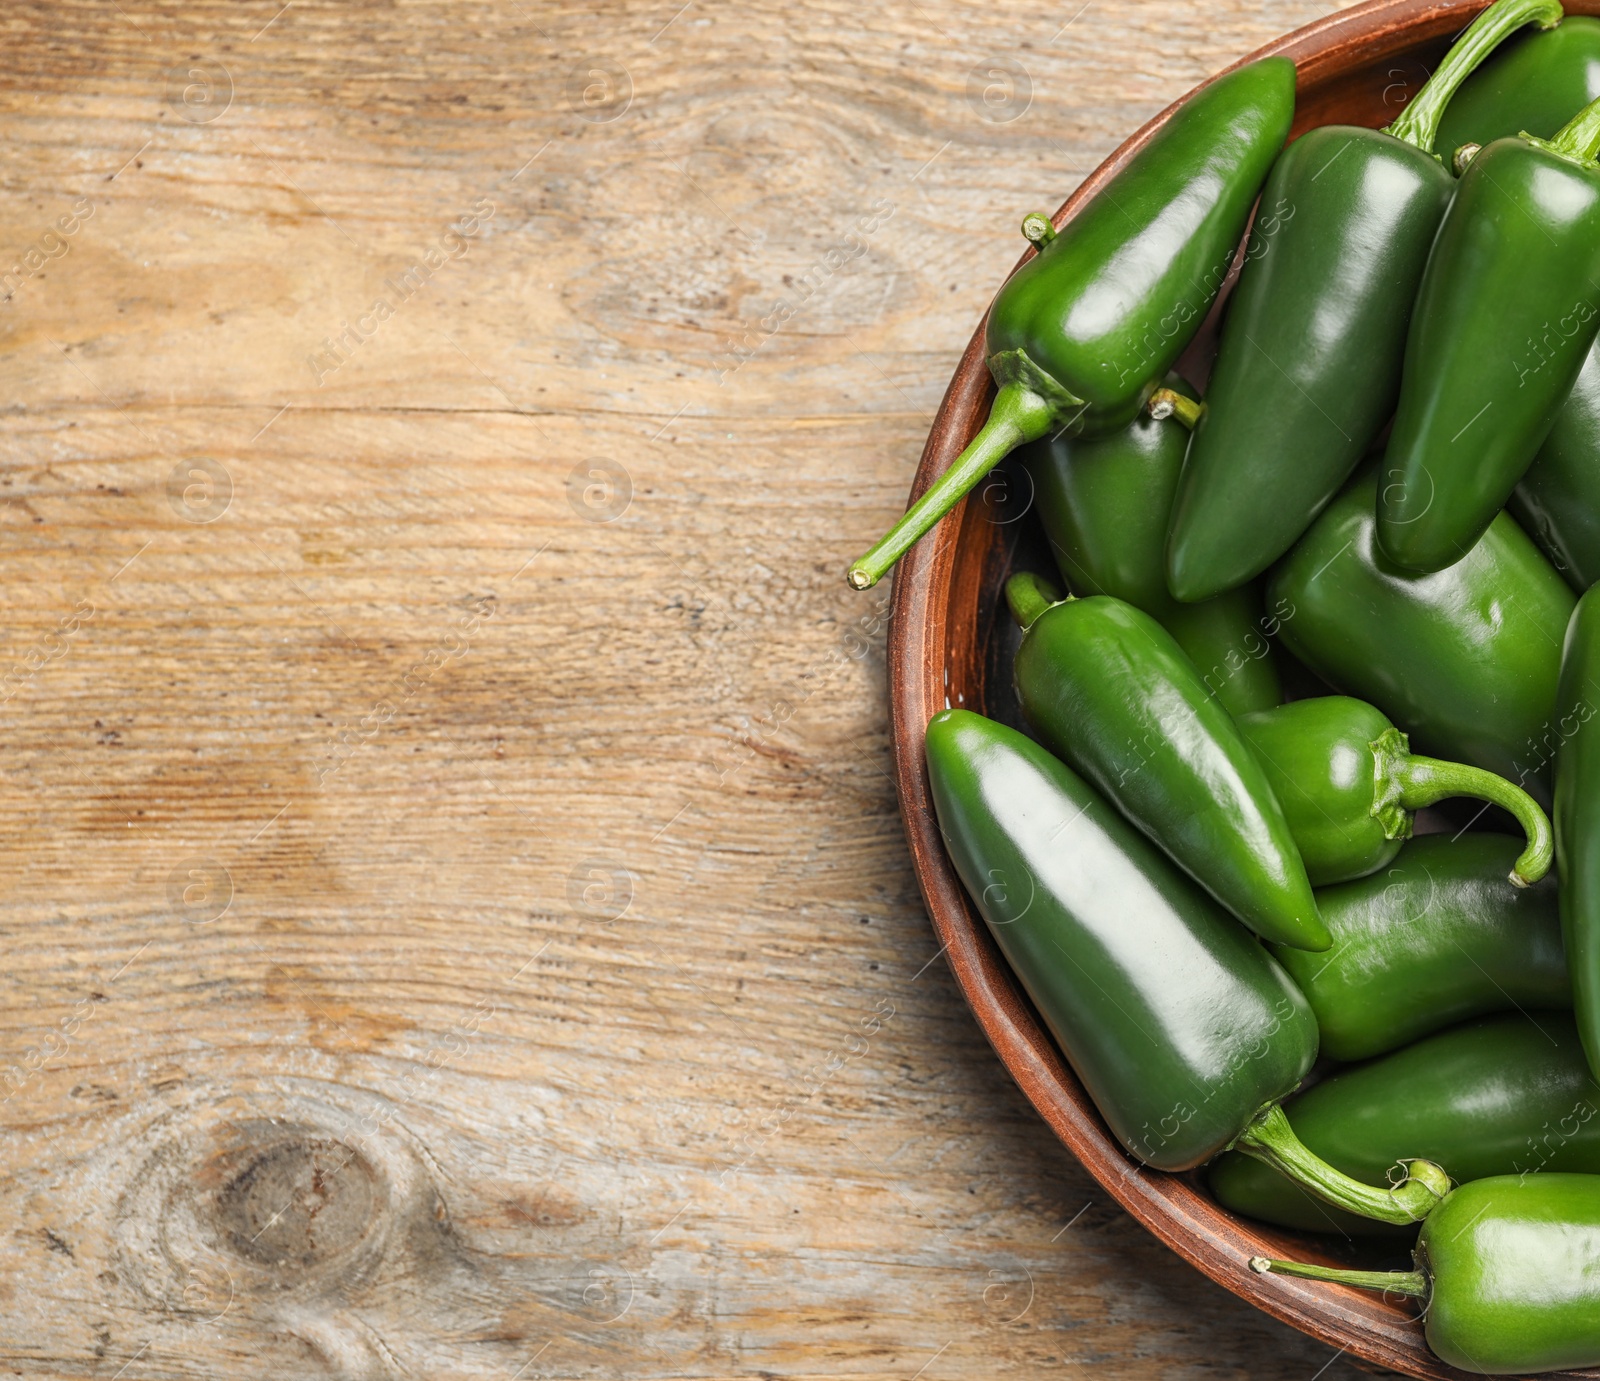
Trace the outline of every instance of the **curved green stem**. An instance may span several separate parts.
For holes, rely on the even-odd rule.
[[[1405,1160],[1400,1162],[1406,1173],[1401,1183],[1381,1190],[1344,1174],[1310,1151],[1294,1133],[1281,1106],[1275,1103],[1262,1108],[1231,1148],[1256,1159],[1335,1206],[1370,1219],[1400,1225],[1422,1220],[1450,1190],[1449,1176],[1438,1166],[1426,1160]]]
[[[1410,837],[1410,813],[1450,797],[1473,797],[1499,806],[1515,817],[1525,832],[1526,848],[1516,861],[1509,880],[1516,886],[1527,886],[1545,876],[1553,860],[1554,846],[1551,822],[1535,801],[1513,783],[1495,774],[1473,766],[1409,754],[1407,736],[1392,728],[1371,744],[1376,760],[1376,789],[1372,815],[1381,822],[1389,839]],[[1404,821],[1402,828],[1394,828],[1397,817]]]
[[[1558,154],[1586,163],[1592,163],[1600,152],[1600,98],[1578,111],[1571,121],[1552,137],[1547,146]]]
[[[1063,597],[1044,577],[1032,572],[1022,572],[1009,577],[1005,586],[1005,594],[1009,608],[1018,627],[1025,632],[1040,615],[1055,604],[1063,602]]]
[[[1497,0],[1478,16],[1446,55],[1428,82],[1384,132],[1432,155],[1443,112],[1461,84],[1506,37],[1530,21],[1547,30],[1558,24],[1564,14],[1559,0]]]
[[[1172,416],[1188,429],[1192,431],[1198,423],[1203,407],[1201,403],[1172,388],[1162,387],[1153,392],[1147,404],[1150,417],[1155,420],[1163,420]]]
[[[1276,1260],[1258,1256],[1249,1260],[1250,1269],[1259,1274],[1274,1273],[1307,1279],[1339,1283],[1359,1288],[1372,1289],[1416,1299],[1426,1299],[1429,1292],[1429,1278],[1424,1271],[1358,1271]]]
[[[853,564],[846,578],[854,589],[865,590],[877,583],[914,544],[943,518],[987,473],[1018,445],[1043,437],[1054,426],[1056,411],[1047,398],[1021,381],[1004,384],[996,394],[988,420],[970,444],[875,545]]]

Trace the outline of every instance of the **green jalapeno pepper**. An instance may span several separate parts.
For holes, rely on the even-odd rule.
[[[1325,951],[1330,943],[1292,836],[1263,769],[1225,709],[1208,692],[1179,646],[1156,621],[1124,601],[1101,595],[1052,603],[1042,581],[1030,572],[1009,579],[1006,595],[1024,634],[1014,665],[1016,690],[1025,714],[1051,748],[1102,791],[1130,820],[1249,928],[1268,939],[1303,948]]]
[[[1287,147],[1267,179],[1174,507],[1168,557],[1170,590],[1181,600],[1209,599],[1261,573],[1290,546],[1344,484],[1394,410],[1412,303],[1456,181],[1432,151],[1440,115],[1461,81],[1509,34],[1530,21],[1554,26],[1563,14],[1558,0],[1498,0],[1476,19],[1399,117],[1383,131],[1347,125],[1315,127]]]
[[[1595,586],[1579,600],[1565,635],[1555,724],[1562,739],[1556,755],[1555,827],[1564,942],[1571,979],[1575,1014],[1592,1070],[1600,1071],[1600,729],[1593,728],[1600,699],[1600,597]]]
[[[1399,1154],[1423,1154],[1460,1183],[1501,1175],[1567,1171],[1600,1173],[1600,1088],[1591,1076],[1571,1017],[1560,1012],[1534,1016],[1511,1014],[1456,1027],[1354,1069],[1340,1071],[1290,1100],[1284,1109],[1306,1147],[1351,1177],[1380,1187]],[[1373,1222],[1333,1208],[1254,1159],[1230,1152],[1214,1161],[1207,1172],[1209,1190],[1224,1207],[1253,1218],[1294,1229],[1360,1236],[1392,1236],[1397,1225]]]
[[[1058,234],[1046,216],[1029,216],[1023,229],[1040,251],[1006,281],[989,310],[985,355],[998,388],[984,429],[879,542],[851,566],[847,579],[854,588],[868,589],[1005,455],[1022,442],[1057,433],[1093,435],[1120,428],[1130,422],[1198,329],[1226,276],[1259,189],[1289,129],[1294,107],[1295,66],[1287,59],[1273,56],[1220,76],[1185,103]]]
[[[1513,493],[1509,509],[1575,590],[1581,593],[1600,578],[1600,348],[1592,348],[1536,457]]]
[[[1385,482],[1378,496],[1378,539],[1385,554],[1403,568],[1432,573],[1461,560],[1497,515],[1544,441],[1600,328],[1600,106],[1597,100],[1548,141],[1520,136],[1496,141],[1478,152],[1462,177],[1433,243],[1408,332],[1399,399],[1384,461]]]
[[[996,943],[1116,1138],[1136,1159],[1159,1169],[1175,1171],[1197,1166],[1231,1145],[1270,1163],[1340,1208],[1400,1224],[1422,1217],[1449,1182],[1436,1165],[1407,1161],[1405,1180],[1391,1189],[1359,1183],[1304,1151],[1277,1101],[1295,1087],[1316,1058],[1316,1027],[1304,1000],[1269,954],[1188,880],[1077,775],[1025,735],[963,709],[934,715],[926,731],[927,766],[938,821],[954,865]]]
[[[1390,863],[1412,833],[1415,811],[1449,797],[1471,796],[1500,806],[1513,815],[1527,832],[1527,848],[1511,869],[1509,881],[1520,887],[1544,877],[1552,861],[1553,845],[1549,821],[1528,794],[1502,778],[1477,767],[1411,755],[1408,740],[1377,708],[1349,697],[1324,695],[1237,717],[1237,727],[1266,770],[1271,787],[1284,812],[1311,883],[1318,887],[1362,877]]]
[[[1579,1173],[1485,1178],[1457,1187],[1427,1216],[1418,1239],[1413,1272],[1363,1272],[1252,1257],[1251,1269],[1384,1291],[1425,1301],[1425,1332],[1430,1349],[1449,1365],[1475,1374],[1506,1375],[1589,1367],[1600,1363],[1600,1282],[1593,1264],[1600,1259],[1600,1176]]]
[[[1165,574],[1165,547],[1169,513],[1189,438],[1187,428],[1174,418],[1154,419],[1146,413],[1121,430],[1102,437],[1040,440],[1019,451],[1033,480],[1036,509],[1061,574],[1075,595],[1112,595],[1141,609],[1168,630],[1194,663],[1205,685],[1232,715],[1279,705],[1283,697],[1270,641],[1276,626],[1262,615],[1259,585],[1244,587],[1199,604],[1180,604],[1168,591]],[[1193,390],[1174,374],[1164,386],[1192,400]]]
[[[1449,104],[1439,127],[1437,146],[1447,156],[1463,145],[1484,145],[1525,131],[1541,138],[1551,138],[1578,110],[1600,96],[1600,21],[1588,16],[1569,16],[1554,28],[1513,39],[1465,82]]]
[[[1366,470],[1338,497],[1275,569],[1268,583],[1267,603],[1285,609],[1280,636],[1289,649],[1333,688],[1376,704],[1428,755],[1464,761],[1506,778],[1548,807],[1554,740],[1552,726],[1561,642],[1576,597],[1508,514],[1498,516],[1464,559],[1440,572],[1422,576],[1396,568],[1377,549],[1375,530],[1376,473]]]
[[[1308,955],[1283,947],[1274,952],[1310,1003],[1318,1019],[1323,1053],[1342,1062],[1370,1058],[1465,1018],[1511,1009],[1568,1008],[1572,1005],[1554,875],[1527,889],[1508,885],[1505,873],[1518,854],[1517,840],[1497,834],[1469,832],[1456,837],[1430,835],[1408,842],[1388,869],[1359,880],[1318,890],[1318,904],[1334,942],[1329,955]]]

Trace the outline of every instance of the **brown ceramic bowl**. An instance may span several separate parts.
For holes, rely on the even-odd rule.
[[[891,708],[900,798],[915,868],[932,919],[964,994],[1004,1064],[1049,1125],[1106,1190],[1158,1237],[1217,1282],[1281,1320],[1365,1362],[1426,1378],[1465,1377],[1430,1354],[1413,1308],[1345,1287],[1253,1274],[1246,1263],[1255,1254],[1335,1263],[1326,1242],[1274,1230],[1225,1212],[1206,1196],[1197,1178],[1143,1170],[1117,1144],[1042,1025],[968,901],[940,839],[924,765],[922,739],[928,720],[948,703],[1017,722],[1008,666],[1014,641],[1000,589],[1027,541],[1027,522],[1016,522],[993,494],[975,494],[907,555],[896,573],[889,644]],[[1373,0],[1297,30],[1242,60],[1280,54],[1296,61],[1298,88],[1294,133],[1330,122],[1382,127],[1397,114],[1397,93],[1415,89],[1455,34],[1484,6],[1484,0]],[[944,398],[913,485],[913,499],[947,468],[986,418],[993,390],[983,357],[984,322],[979,323]],[[1148,122],[1089,176],[1053,218],[1059,228],[1165,123],[1175,106]],[[1184,372],[1203,378],[1208,363],[1203,331]],[[1567,0],[1568,13],[1600,13],[1600,0]]]

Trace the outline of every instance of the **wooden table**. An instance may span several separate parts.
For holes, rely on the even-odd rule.
[[[1054,206],[1126,132],[1212,70],[1328,7],[1317,0],[982,5],[954,0],[724,4],[274,0],[12,0],[2,23],[9,69],[0,211],[4,349],[0,862],[6,882],[0,1361],[23,1377],[848,1377],[1347,1378],[1349,1366],[1201,1279],[1111,1205],[1026,1107],[976,1030],[933,943],[907,864],[884,736],[883,600],[846,589],[842,568],[900,509],[931,414],[978,313],[1019,250],[1021,213]]]

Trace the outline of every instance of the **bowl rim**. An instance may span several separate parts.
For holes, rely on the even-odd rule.
[[[953,642],[949,617],[952,604],[977,597],[971,588],[956,592],[956,554],[980,507],[964,503],[907,553],[894,573],[887,648],[890,716],[897,789],[913,865],[933,926],[962,993],[1003,1064],[1049,1126],[1103,1188],[1161,1241],[1230,1292],[1351,1358],[1418,1377],[1452,1381],[1469,1375],[1447,1366],[1427,1348],[1420,1321],[1413,1313],[1365,1291],[1249,1271],[1246,1259],[1275,1238],[1275,1230],[1229,1215],[1186,1178],[1152,1170],[1133,1161],[1108,1132],[1073,1073],[1038,1020],[967,897],[942,844],[924,763],[922,740],[927,721],[947,705]],[[1486,0],[1370,0],[1299,28],[1259,48],[1196,87],[1148,121],[1087,176],[1051,218],[1058,229],[1143,146],[1193,92],[1247,63],[1278,54],[1295,60],[1298,93],[1454,34],[1486,6]],[[913,502],[964,448],[986,416],[992,387],[984,359],[985,309],[939,407],[909,494]],[[1600,0],[1567,0],[1568,15],[1600,11]],[[1011,272],[1034,255],[1030,247]],[[1599,1371],[1558,1375],[1596,1377]]]

